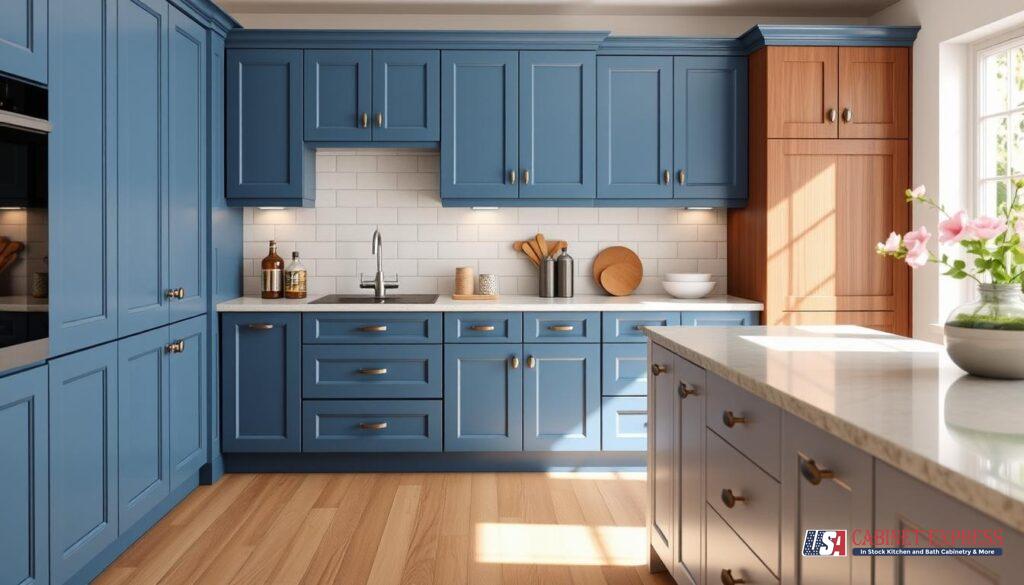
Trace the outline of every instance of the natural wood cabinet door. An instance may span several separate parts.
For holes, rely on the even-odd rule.
[[[838,61],[839,49],[835,47],[767,47],[767,138],[836,138],[838,121]]]
[[[838,135],[842,138],[909,138],[909,49],[904,47],[893,48],[871,47],[840,47],[839,52],[839,112]]]

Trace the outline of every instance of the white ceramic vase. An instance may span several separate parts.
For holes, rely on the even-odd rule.
[[[1019,285],[982,284],[978,286],[979,298],[958,308],[950,316],[944,328],[947,352],[954,363],[969,373],[981,377],[1017,380],[1024,379],[1024,295]]]

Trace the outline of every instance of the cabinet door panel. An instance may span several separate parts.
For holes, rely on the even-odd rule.
[[[596,58],[593,53],[581,51],[522,51],[519,56],[520,74],[520,104],[519,159],[522,182],[519,191],[521,197],[591,198],[595,196],[595,68]]]
[[[665,172],[670,174],[673,166],[672,81],[672,57],[600,57],[597,61],[598,74],[597,127],[598,153],[597,165],[598,173],[597,196],[621,198],[672,198],[673,187],[671,177],[666,181]]]
[[[207,322],[205,315],[170,325],[168,338],[170,342],[183,342],[182,351],[169,354],[169,441],[171,485],[172,489],[188,479],[207,461],[206,455],[207,435],[206,431],[207,377],[206,367],[207,349]]]
[[[443,51],[442,60],[441,189],[441,197],[483,197],[517,198],[519,193],[519,182],[511,180],[510,173],[518,169],[518,53],[514,51]]]
[[[445,352],[445,387],[444,391],[445,427],[445,451],[521,451],[523,447],[523,376],[522,347],[518,344],[490,344],[486,345],[447,345]],[[512,366],[512,359],[520,361],[516,367]]]
[[[675,488],[677,469],[677,407],[676,385],[677,377],[674,368],[675,356],[665,348],[648,342],[649,354],[648,370],[655,364],[667,369],[649,378],[648,395],[649,414],[648,421],[648,438],[649,538],[651,545],[664,564],[671,570],[675,553],[675,518],[677,506]]]
[[[373,141],[438,141],[440,137],[439,109],[440,91],[440,51],[386,50],[374,50],[373,55]]]
[[[602,398],[602,451],[646,451],[648,425],[647,400],[644,396],[618,396]]]
[[[676,198],[745,198],[747,192],[747,59],[743,57],[676,57],[674,63],[674,194]]]
[[[600,346],[596,344],[537,344],[524,344],[526,360],[524,376],[524,449],[528,451],[600,451]]]
[[[305,140],[370,141],[372,132],[369,119],[371,92],[371,52],[367,50],[305,50],[304,124],[305,122]],[[367,114],[367,125],[363,126],[363,114]]]
[[[43,84],[47,84],[47,0],[6,0],[0,10],[0,69],[6,73],[35,81]]]
[[[829,111],[833,110],[838,117],[838,47],[768,47],[762,50],[767,51],[767,138],[836,138],[838,121],[830,121]]]
[[[206,30],[175,8],[170,13],[169,87],[168,108],[169,161],[168,172],[169,225],[168,288],[184,288],[184,298],[169,301],[170,323],[206,312],[207,291],[206,272],[206,166],[207,154],[206,141],[207,51]]]
[[[167,110],[165,99],[167,88],[167,4],[151,0],[117,0],[117,118],[118,266],[119,335],[123,336],[168,324],[167,288],[168,236],[167,163]]]
[[[703,574],[705,519],[705,455],[706,435],[705,415],[707,388],[707,374],[703,369],[678,356],[672,356],[673,381],[676,386],[670,390],[675,393],[677,406],[675,439],[677,500],[676,515],[674,519],[675,543],[672,571],[678,583],[684,583],[688,580],[695,585],[701,585]]]
[[[838,132],[840,138],[909,138],[909,48],[901,47],[890,48],[874,47],[840,47],[839,52],[839,102],[841,114]],[[849,109],[849,121],[845,120]]]

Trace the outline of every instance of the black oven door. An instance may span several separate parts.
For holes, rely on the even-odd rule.
[[[21,208],[46,207],[47,177],[46,169],[47,157],[47,135],[4,126],[0,126],[0,207],[17,207]]]

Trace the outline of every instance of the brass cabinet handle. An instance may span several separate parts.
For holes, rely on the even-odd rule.
[[[360,423],[359,428],[366,430],[385,430],[388,426],[388,422],[383,422],[364,423]]]
[[[576,328],[572,325],[553,325],[548,327],[549,331],[564,332],[569,332],[574,330]]]
[[[852,109],[848,108],[844,108],[842,115],[842,118],[845,123],[850,123],[853,118],[853,114]]]
[[[361,374],[366,375],[384,375],[388,372],[387,368],[362,368],[357,371]]]
[[[828,123],[835,123],[837,120],[837,112],[835,108],[829,108],[826,115]]]
[[[381,128],[383,125],[383,114],[379,112],[375,114],[375,123],[377,128]]]
[[[721,499],[725,506],[731,509],[735,506],[737,502],[745,502],[746,498],[741,496],[737,496],[733,493],[731,489],[723,489],[721,492]]]
[[[670,183],[671,177],[670,171],[666,168],[663,172],[663,181],[666,185]]]
[[[832,470],[821,468],[817,465],[813,459],[807,459],[801,461],[800,467],[801,475],[809,482],[813,485],[819,485],[823,480],[835,478],[835,474]]]
[[[254,330],[270,330],[274,328],[274,324],[264,323],[252,323],[247,325],[247,328]]]
[[[722,585],[741,585],[746,583],[745,579],[733,577],[730,569],[722,569],[720,576],[721,581]]]
[[[183,353],[185,344],[183,339],[167,344],[165,348],[168,353]]]
[[[533,369],[536,365],[536,359],[532,355],[527,357],[527,367]]]
[[[513,185],[515,185],[517,180],[517,174],[515,170],[511,170],[510,172],[509,170],[509,183]]]
[[[518,369],[520,365],[520,361],[518,356],[512,356],[509,361],[510,365],[512,369]]]
[[[652,375],[657,376],[668,371],[668,367],[663,365],[657,364],[651,364],[651,371]]]
[[[731,428],[738,424],[744,424],[748,422],[746,417],[739,417],[735,416],[733,412],[729,410],[723,411],[723,422],[727,427]]]
[[[468,328],[473,331],[489,332],[495,330],[495,326],[491,325],[475,325]]]
[[[680,398],[683,399],[687,398],[689,396],[697,394],[697,390],[693,386],[688,383],[684,381],[680,381],[678,387],[678,393]]]
[[[530,171],[527,169],[523,169],[522,172],[522,180],[523,184],[529,184],[530,178]]]
[[[360,332],[375,332],[373,333],[382,332],[387,332],[387,325],[369,325],[358,328]]]
[[[363,112],[360,117],[360,126],[363,128],[367,128],[369,123],[368,118],[368,114],[365,112]]]
[[[684,170],[679,170],[677,176],[678,182],[681,186],[682,185],[686,182],[685,181],[686,174]]]
[[[175,289],[170,289],[166,291],[166,297],[176,299],[183,299],[185,295],[185,289],[180,287]]]

